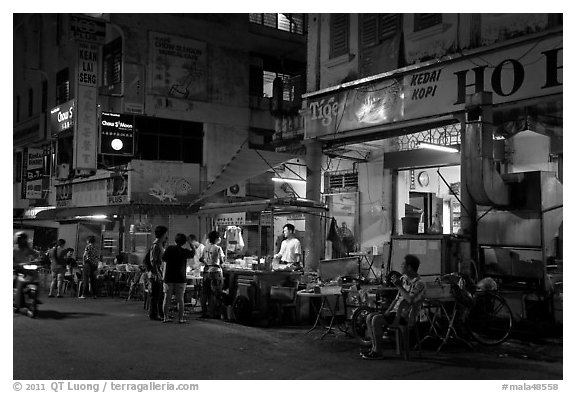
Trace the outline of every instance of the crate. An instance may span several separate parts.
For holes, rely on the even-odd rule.
[[[270,299],[272,299],[284,301],[291,301],[294,299],[296,292],[297,288],[295,287],[272,286],[270,288]]]

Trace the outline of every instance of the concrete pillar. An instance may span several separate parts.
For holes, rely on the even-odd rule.
[[[471,255],[463,255],[462,258],[470,258],[477,262],[478,262],[477,256],[475,251],[477,247],[477,233],[475,220],[477,215],[476,210],[476,205],[469,192],[467,185],[467,170],[466,166],[469,165],[468,157],[466,156],[465,149],[461,148],[460,180],[460,195],[459,197],[461,201],[460,216],[461,231],[463,235],[469,238],[470,240]],[[465,146],[466,130],[466,124],[465,119],[462,119],[461,124],[461,147]]]
[[[322,222],[321,217],[317,214],[305,214],[305,236],[304,240],[305,264],[305,271],[318,271],[319,261],[321,257],[322,245],[324,241],[322,238]],[[306,198],[315,201],[321,201],[321,174],[322,146],[321,142],[314,140],[308,140],[304,142],[306,149],[306,163],[307,167]]]

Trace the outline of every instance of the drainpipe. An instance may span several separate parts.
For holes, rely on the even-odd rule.
[[[509,188],[504,182],[496,166],[494,155],[492,103],[492,94],[486,91],[466,96],[466,122],[462,162],[466,162],[465,169],[466,185],[472,198],[477,205],[486,206],[505,207],[510,205],[510,195]]]
[[[304,247],[305,257],[305,271],[318,271],[320,256],[323,242],[322,236],[321,217],[317,214],[305,214],[305,221]],[[307,167],[306,186],[306,199],[321,202],[321,169],[322,147],[321,142],[314,140],[305,140],[303,143],[306,149],[306,163]]]

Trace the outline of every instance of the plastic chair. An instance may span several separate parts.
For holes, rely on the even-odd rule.
[[[421,301],[409,306],[408,315],[405,323],[399,323],[399,321],[393,321],[395,322],[387,327],[387,328],[395,333],[396,354],[401,356],[408,361],[411,348],[410,339],[411,333],[414,333],[416,337],[416,346],[418,350],[419,357],[421,357],[421,349],[418,325],[419,317],[423,302]]]

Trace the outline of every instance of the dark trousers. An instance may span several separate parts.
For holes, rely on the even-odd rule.
[[[218,318],[220,313],[220,303],[219,296],[222,291],[223,284],[222,271],[216,271],[214,272],[204,272],[203,275],[201,301],[202,313],[203,315]]]
[[[91,265],[92,264],[85,263],[83,267],[83,281],[82,292],[79,296],[89,296],[90,289],[91,287],[92,296],[96,297],[97,291],[96,267]]]
[[[152,280],[150,284],[151,286],[150,301],[150,305],[149,314],[150,318],[158,318],[164,319],[163,310],[163,284],[161,280]]]

